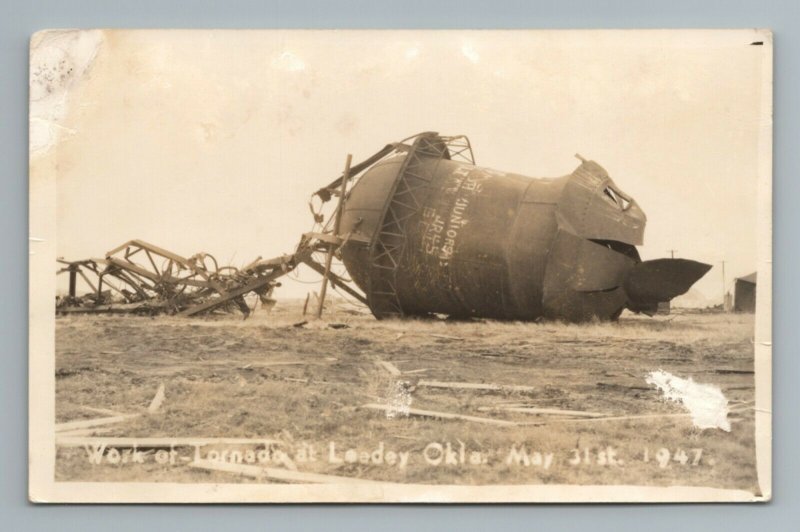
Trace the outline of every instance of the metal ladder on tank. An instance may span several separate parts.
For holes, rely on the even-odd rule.
[[[381,225],[374,235],[370,244],[370,260],[369,289],[367,295],[370,309],[377,319],[398,318],[404,315],[397,289],[397,272],[403,258],[407,243],[406,222],[418,212],[422,205],[416,193],[430,182],[432,175],[424,175],[424,163],[433,158],[437,160],[459,158],[474,164],[474,159],[469,141],[466,136],[441,137],[435,132],[426,132],[416,136],[398,173],[381,216]]]

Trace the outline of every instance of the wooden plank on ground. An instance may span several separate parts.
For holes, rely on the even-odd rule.
[[[81,406],[82,409],[88,411],[96,413],[103,414],[107,416],[115,416],[124,415],[123,413],[108,409],[92,407],[90,406]]]
[[[478,390],[497,391],[531,392],[534,391],[534,387],[521,385],[502,385],[486,383],[451,382],[424,380],[420,380],[417,384],[418,387],[444,388],[453,389]]]
[[[165,396],[165,386],[162,382],[158,387],[157,391],[148,407],[148,413],[153,414],[157,412],[161,406],[164,400]]]
[[[118,423],[138,417],[141,414],[123,414],[123,415],[98,418],[61,423],[55,424],[55,431],[60,432],[71,431],[71,430],[88,428],[110,424]]]
[[[436,338],[450,340],[457,341],[461,341],[465,339],[461,337],[460,337],[441,334],[433,334],[433,333],[429,336]]]
[[[395,365],[390,362],[379,360],[375,363],[383,368],[389,373],[394,376],[400,376],[402,373]]]
[[[488,418],[452,413],[410,408],[402,412],[412,415],[442,419],[469,421],[500,426],[518,426],[518,423],[511,421]],[[396,412],[398,409],[390,406],[372,403],[362,406],[365,408],[373,410],[388,411]]]
[[[188,466],[201,469],[231,473],[254,478],[262,479],[266,478],[288,482],[324,484],[387,484],[389,483],[359,478],[293,471],[277,468],[254,465],[212,461],[206,460],[195,460]]]
[[[608,417],[610,414],[604,413],[571,410],[567,410],[551,408],[543,408],[524,406],[497,406],[495,407],[482,407],[478,410],[500,410],[508,412],[541,415],[553,415],[579,417],[593,418]]]
[[[92,436],[98,434],[102,434],[110,432],[114,429],[110,428],[95,427],[97,428],[79,429],[56,433],[56,439],[63,436],[66,437],[77,437]]]
[[[562,419],[544,421],[535,424],[543,424],[563,422],[577,423],[584,422],[628,421],[631,420],[657,419],[674,418],[685,418],[692,417],[692,413],[659,413],[632,415],[606,416],[602,417]],[[734,407],[729,410],[729,414],[738,413],[754,408],[751,406],[745,406],[744,408],[740,407]]]
[[[579,418],[556,420],[551,421],[554,422],[570,422],[574,423],[581,422],[592,422],[615,421],[621,421],[645,419],[677,418],[686,417],[691,417],[692,413],[674,413],[670,414],[653,414],[631,415],[611,416],[588,418]]]

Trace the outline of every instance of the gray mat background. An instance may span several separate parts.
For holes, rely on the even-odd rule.
[[[798,109],[800,53],[800,3],[795,1],[610,0],[510,1],[395,0],[391,1],[309,1],[279,2],[271,0],[183,1],[151,0],[119,1],[0,1],[0,33],[2,61],[0,72],[0,268],[2,292],[0,299],[0,365],[0,435],[0,530],[204,530],[208,529],[437,530],[674,530],[800,530],[798,503],[798,427],[796,406],[800,404],[798,330],[798,211],[799,153]],[[158,28],[699,28],[766,27],[775,31],[774,212],[774,501],[759,505],[592,505],[402,506],[398,505],[196,506],[33,506],[27,502],[27,225],[28,206],[27,173],[28,39],[36,29],[73,27]]]

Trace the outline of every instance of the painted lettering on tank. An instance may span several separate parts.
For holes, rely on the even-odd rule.
[[[458,166],[445,179],[438,198],[438,205],[428,206],[423,209],[420,227],[422,234],[422,250],[425,254],[437,257],[445,267],[453,256],[461,229],[469,223],[467,212],[469,206],[475,197],[481,192],[483,182],[492,177],[497,173],[488,169],[464,166]]]
[[[442,240],[441,234],[444,230],[445,223],[443,218],[437,213],[435,208],[431,207],[424,207],[422,215],[421,227],[423,231],[422,246],[425,253],[432,255],[436,254]]]

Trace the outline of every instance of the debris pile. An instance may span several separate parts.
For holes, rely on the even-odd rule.
[[[252,312],[244,297],[250,293],[256,294],[264,306],[271,307],[274,303],[270,296],[277,284],[274,273],[286,267],[281,260],[261,261],[260,257],[241,269],[231,266],[220,266],[215,258],[207,253],[198,253],[188,259],[140,240],[132,240],[108,252],[104,259],[90,259],[71,262],[59,259],[63,267],[57,272],[69,274],[69,294],[57,298],[56,309],[58,313],[93,312],[121,312],[151,314],[167,313],[189,316],[215,310],[240,311],[247,316]],[[78,296],[77,282],[79,276],[91,291]]]
[[[315,223],[313,232],[304,233],[294,253],[264,261],[259,259],[242,268],[221,267],[212,256],[202,252],[187,259],[136,239],[109,252],[105,258],[63,263],[70,276],[69,295],[56,303],[58,312],[111,312],[166,313],[190,316],[219,309],[240,311],[246,316],[252,313],[244,297],[255,293],[267,306],[278,278],[304,263],[322,277],[315,318],[322,317],[328,284],[365,304],[377,319],[445,315],[454,319],[476,318],[533,321],[545,318],[571,321],[616,320],[625,309],[652,315],[665,303],[686,291],[712,267],[692,260],[670,258],[642,261],[635,246],[642,244],[646,217],[634,200],[619,189],[601,166],[578,156],[582,164],[568,177],[537,179],[476,166],[469,140],[463,136],[442,136],[434,132],[424,132],[385,147],[355,166],[349,153],[342,174],[312,195],[309,204]],[[75,287],[78,275],[90,285],[91,293],[78,298]],[[347,279],[332,272],[334,257],[345,268]],[[337,196],[336,207],[324,205]]]
[[[75,261],[57,260],[63,267],[56,273],[69,275],[68,295],[56,297],[56,313],[106,313],[171,314],[183,316],[193,316],[214,311],[241,312],[246,318],[252,311],[245,298],[251,294],[256,294],[264,307],[271,308],[276,302],[271,297],[274,288],[281,286],[277,279],[289,273],[302,264],[325,276],[332,286],[342,290],[362,303],[366,303],[366,299],[348,286],[346,281],[315,260],[314,254],[331,250],[338,240],[332,244],[330,236],[318,233],[305,233],[294,253],[264,260],[260,257],[241,268],[220,265],[212,255],[202,252],[187,258],[140,240],[131,240],[108,252],[105,257]],[[77,285],[79,276],[90,290],[79,296]]]

